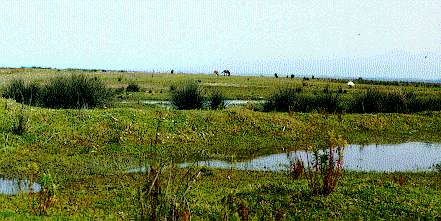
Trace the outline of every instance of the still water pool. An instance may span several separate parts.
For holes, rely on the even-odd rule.
[[[0,194],[9,195],[14,195],[19,193],[20,192],[29,192],[29,183],[27,180],[7,179],[0,178]],[[31,187],[33,192],[38,192],[41,190],[41,186],[37,183],[33,183]]]
[[[433,169],[433,165],[441,162],[441,144],[432,144],[415,142],[410,143],[373,145],[349,145],[344,148],[344,168],[349,170],[362,171],[395,172],[410,172],[429,171]],[[287,170],[290,163],[296,159],[302,160],[307,166],[307,155],[311,160],[312,154],[305,151],[292,151],[292,152],[262,156],[251,160],[240,162],[231,162],[213,160],[196,162],[195,164],[201,166],[206,166],[214,168],[229,168],[245,170],[280,171]],[[179,166],[186,167],[193,164],[191,163],[184,163]]]

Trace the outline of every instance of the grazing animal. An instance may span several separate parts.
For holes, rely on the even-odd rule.
[[[172,74],[174,74],[174,70],[173,69],[169,72]]]
[[[222,73],[224,76],[230,76],[231,74],[229,70],[223,70]]]
[[[275,78],[278,78],[278,74],[276,73],[274,74]]]
[[[219,72],[216,70],[214,70],[213,74],[217,76],[219,76]]]

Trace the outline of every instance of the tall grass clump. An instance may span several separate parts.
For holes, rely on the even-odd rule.
[[[92,78],[89,78],[83,75],[72,75],[68,77],[59,77],[51,79],[48,83],[42,90],[41,100],[42,106],[53,108],[83,108],[100,107],[107,103],[111,97],[111,92],[100,79],[96,77]]]
[[[196,109],[200,109],[203,107],[205,99],[202,93],[202,91],[199,85],[195,82],[189,82],[180,87],[177,87],[175,90],[171,91],[171,102],[177,109],[182,110]]]
[[[141,91],[141,89],[139,85],[135,83],[131,82],[131,84],[130,82],[126,88],[126,91],[129,92],[137,92]]]
[[[308,185],[313,195],[328,195],[333,192],[336,188],[338,182],[343,175],[343,152],[344,148],[347,143],[341,136],[336,136],[333,131],[329,131],[326,146],[321,149],[317,149],[313,150],[312,159],[308,158],[307,162],[308,164],[305,174],[308,182]]]
[[[349,111],[355,113],[381,113],[379,112],[388,113],[411,113],[423,111],[437,111],[441,110],[441,97],[436,95],[417,95],[413,92],[392,91],[386,92],[373,89],[369,89],[365,92],[360,94],[354,95],[352,100],[352,104]]]
[[[18,102],[21,103],[27,104],[34,105],[39,101],[41,92],[41,87],[37,84],[33,82],[29,83],[25,83],[24,80],[20,79],[13,79],[6,87],[6,88],[2,94],[2,97],[13,99]]]
[[[83,75],[72,75],[67,78],[58,78],[53,80],[45,87],[44,94],[45,99],[43,100],[44,106],[48,107],[59,108],[57,107],[66,108],[72,108],[95,107],[104,105],[109,99],[111,95],[110,90],[106,88],[105,84],[98,78],[88,78]],[[65,91],[60,89],[65,86]],[[61,102],[64,97],[64,102]]]
[[[201,176],[201,170],[192,168],[186,169],[186,171],[182,173],[178,171],[175,165],[168,166],[152,165],[148,167],[145,176],[145,181],[138,191],[138,203],[139,215],[136,217],[142,220],[191,220],[191,212],[188,198],[190,197],[190,193],[192,188]]]
[[[83,75],[72,75],[68,77],[59,77],[50,79],[46,85],[41,86],[33,82],[26,84],[23,80],[19,79],[12,80],[3,93],[2,96],[6,98],[11,98],[22,104],[27,104],[52,108],[80,108],[97,107],[102,106],[110,100],[112,93],[98,77],[90,78]]]
[[[25,114],[24,110],[24,106],[22,106],[20,113],[17,114],[12,128],[12,132],[17,135],[21,135],[25,133],[27,129],[27,125],[28,119],[26,115]]]
[[[209,99],[209,102],[211,109],[221,109],[225,108],[225,97],[220,90],[216,89],[214,90],[213,90]]]
[[[317,94],[303,92],[300,88],[285,88],[287,89],[282,89],[270,96],[270,98],[264,104],[264,111],[279,111],[283,112],[290,111],[301,112],[320,111],[331,112],[335,112],[339,110],[339,98],[338,94],[333,93],[327,89],[322,93],[315,93]]]
[[[292,108],[296,106],[300,106],[299,102],[300,104],[302,102],[302,98],[300,96],[301,89],[299,88],[284,88],[286,89],[281,89],[275,93],[271,95],[269,99],[264,103],[263,107],[264,111],[290,111],[291,109]]]

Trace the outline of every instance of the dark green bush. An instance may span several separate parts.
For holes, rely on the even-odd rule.
[[[177,88],[173,91],[171,91],[171,102],[176,108],[180,110],[191,109],[200,109],[203,107],[205,99],[202,93],[201,89],[197,83],[193,82],[189,82],[180,87]]]
[[[141,89],[139,85],[135,83],[131,82],[133,83],[129,83],[126,89],[127,92],[137,92],[141,91]]]
[[[211,95],[209,99],[211,109],[223,109],[225,106],[225,98],[221,91],[216,89],[214,90],[213,90]]]

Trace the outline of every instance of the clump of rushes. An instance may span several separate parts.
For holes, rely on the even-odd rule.
[[[141,89],[139,85],[135,83],[131,82],[132,83],[129,83],[126,89],[127,92],[137,92],[141,91]]]
[[[80,108],[97,107],[102,106],[110,100],[111,92],[105,85],[100,78],[95,77],[89,78],[83,75],[72,75],[68,77],[60,77],[51,79],[42,91],[42,105],[46,107],[55,108]]]
[[[299,95],[302,89],[298,88],[284,88],[286,89],[281,89],[277,92],[270,96],[270,98],[264,103],[263,107],[264,111],[282,111],[286,112],[290,110],[292,106],[296,105],[299,100]]]
[[[22,106],[21,110],[17,116],[16,117],[12,130],[13,133],[17,135],[21,135],[25,133],[27,128],[27,121],[28,119],[25,114],[24,110],[24,106]]]
[[[214,89],[211,94],[210,98],[209,99],[211,109],[223,109],[225,106],[225,98],[221,91],[217,89]]]
[[[173,91],[171,91],[171,102],[177,109],[181,110],[196,109],[200,109],[203,107],[205,99],[203,95],[202,91],[199,85],[195,82],[188,82],[182,86],[177,88]]]
[[[3,97],[13,99],[20,103],[35,105],[38,101],[40,99],[41,89],[39,85],[35,83],[30,83],[26,84],[23,79],[15,79],[11,81],[11,82],[6,88],[2,95]]]
[[[103,105],[110,101],[112,94],[111,90],[107,88],[103,82],[98,77],[89,78],[83,75],[72,75],[68,77],[59,77],[50,79],[46,85],[41,86],[35,83],[26,84],[22,79],[14,80],[7,86],[5,91],[2,96],[6,98],[11,98],[23,104],[38,105],[50,108],[77,108],[98,107]]]

